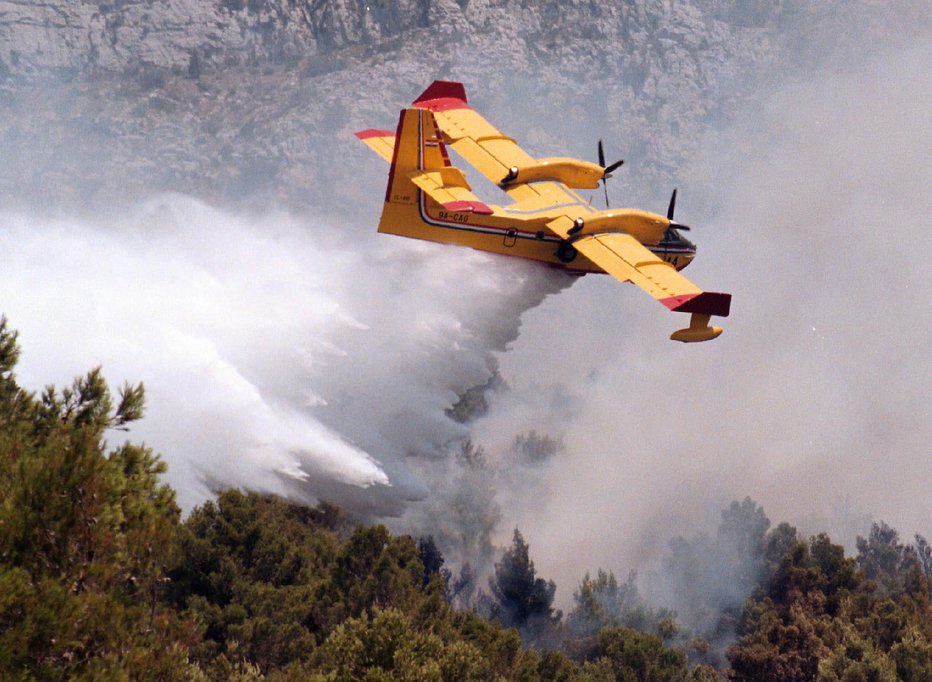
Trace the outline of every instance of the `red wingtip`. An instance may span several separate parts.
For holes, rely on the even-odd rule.
[[[661,299],[662,303],[672,311],[705,314],[725,317],[729,315],[730,309],[731,295],[726,293],[710,292],[702,292],[697,294],[688,294]]]

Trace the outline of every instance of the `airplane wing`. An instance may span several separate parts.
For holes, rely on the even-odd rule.
[[[534,164],[536,160],[518,145],[515,140],[499,131],[480,114],[468,105],[464,86],[460,82],[436,81],[417,98],[413,105],[418,108],[429,109],[433,114],[437,125],[444,135],[445,142],[488,179],[498,185],[513,166],[524,166]],[[553,206],[568,203],[584,203],[580,197],[562,183],[550,181],[531,184],[519,183],[503,187],[504,191],[524,210],[543,209]]]
[[[731,294],[703,291],[677,271],[673,266],[657,257],[633,237],[624,233],[604,233],[584,237],[571,244],[577,251],[619,280],[632,282],[672,311],[692,313],[690,327],[673,333],[670,339],[684,341],[699,341],[713,338],[721,333],[721,328],[707,326],[711,315],[728,316],[730,307]]]
[[[491,181],[498,183],[505,177],[510,166],[533,163],[534,159],[517,145],[515,140],[503,134],[468,105],[464,86],[459,82],[436,81],[417,98],[413,106],[432,111],[438,126],[448,140],[448,144]]]

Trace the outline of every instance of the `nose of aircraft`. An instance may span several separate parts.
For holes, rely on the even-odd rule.
[[[665,261],[671,264],[678,270],[685,268],[693,259],[696,253],[696,246],[681,235],[676,227],[671,226],[666,230],[662,241],[650,250]]]

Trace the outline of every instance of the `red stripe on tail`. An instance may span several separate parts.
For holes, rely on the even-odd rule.
[[[464,85],[460,82],[435,80],[415,101],[413,105],[418,105],[423,102],[430,100],[443,99],[455,99],[461,101],[465,106],[467,99]]]
[[[468,108],[466,93],[462,83],[449,81],[435,81],[412,103],[416,107],[433,111],[443,111],[457,109]]]
[[[470,212],[478,214],[490,215],[494,212],[490,207],[480,201],[454,201],[442,204],[443,208],[451,211]]]

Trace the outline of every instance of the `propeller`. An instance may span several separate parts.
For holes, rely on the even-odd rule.
[[[677,194],[677,189],[674,187],[669,203],[666,217],[670,220],[670,227],[680,230],[689,231],[691,227],[677,223],[673,221]]]
[[[598,142],[598,163],[603,169],[603,176],[601,180],[605,194],[606,208],[609,208],[609,201],[606,180],[611,177],[613,172],[622,165],[624,164],[624,160],[619,160],[607,166],[606,167],[603,143],[601,139]]]

